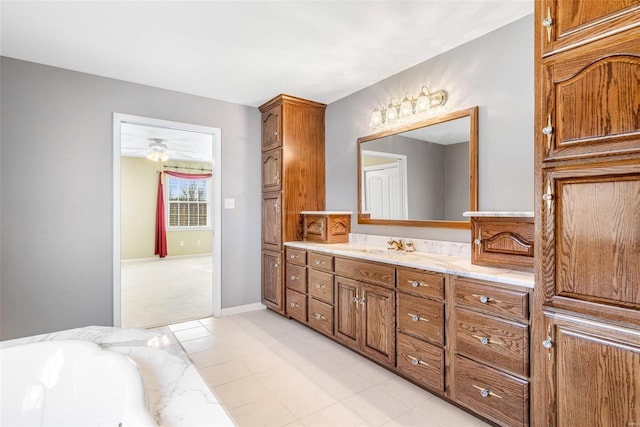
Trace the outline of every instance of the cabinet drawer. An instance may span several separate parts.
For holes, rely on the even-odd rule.
[[[455,285],[455,299],[456,305],[469,307],[481,310],[488,313],[513,317],[528,322],[529,316],[529,297],[527,292],[521,291],[509,290],[495,287],[488,283],[460,277],[455,277],[454,281]]]
[[[306,265],[306,260],[307,254],[305,250],[295,248],[287,247],[286,250],[286,261],[295,264],[302,265]]]
[[[334,302],[333,275],[329,273],[318,271],[314,269],[309,269],[308,282],[308,294],[312,297],[325,302],[332,305]]]
[[[317,253],[311,252],[308,255],[309,262],[308,265],[313,268],[330,272],[333,272],[333,256],[321,254]]]
[[[400,333],[398,334],[397,365],[398,369],[404,374],[430,389],[440,392],[444,392],[444,351],[443,349],[420,340]]]
[[[425,296],[442,300],[444,299],[444,276],[436,273],[429,273],[422,270],[403,268],[397,268],[397,289]]]
[[[286,275],[285,279],[286,287],[297,291],[302,293],[306,293],[307,289],[306,267],[289,263],[286,263]]]
[[[529,335],[528,326],[521,324],[500,319],[458,308],[456,312],[456,328],[455,345],[456,351],[479,361],[524,377],[529,376]]]
[[[334,321],[333,310],[334,310],[333,306],[317,300],[313,298],[309,298],[309,304],[308,309],[309,313],[308,320],[308,325],[326,335],[331,336],[333,335],[333,327]]]
[[[395,267],[385,264],[372,263],[342,258],[335,258],[335,271],[337,275],[388,287],[395,287]]]
[[[440,344],[444,344],[444,320],[444,304],[423,298],[397,293],[398,307],[397,313],[399,330],[408,334]]]
[[[286,313],[291,317],[302,322],[307,323],[307,296],[305,295],[290,289],[287,289],[286,294]]]
[[[453,399],[476,412],[502,425],[509,426],[529,426],[528,404],[529,392],[528,382],[511,376],[460,356],[455,355],[455,371]]]

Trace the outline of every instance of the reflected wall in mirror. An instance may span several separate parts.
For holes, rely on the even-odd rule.
[[[434,227],[469,228],[469,220],[461,215],[467,210],[477,210],[477,149],[478,139],[477,106],[468,109],[435,116],[419,122],[359,138],[359,202],[358,222],[364,224],[428,226]]]

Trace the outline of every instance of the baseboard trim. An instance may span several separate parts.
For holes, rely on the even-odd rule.
[[[268,308],[264,304],[260,303],[255,303],[227,308],[221,309],[221,317],[237,314],[265,309]]]

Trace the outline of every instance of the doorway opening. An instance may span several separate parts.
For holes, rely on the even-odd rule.
[[[131,115],[113,113],[113,200],[114,218],[113,241],[113,326],[136,327],[152,327],[209,316],[221,316],[221,130],[216,128]],[[166,230],[164,239],[156,240],[158,226],[156,211],[165,223],[158,229]],[[163,250],[159,245],[160,240],[166,242]]]

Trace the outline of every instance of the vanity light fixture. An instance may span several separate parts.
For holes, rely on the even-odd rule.
[[[386,108],[375,108],[371,115],[370,122],[370,126],[374,128],[391,125],[400,120],[404,121],[409,120],[419,114],[425,113],[434,108],[444,105],[447,99],[447,94],[443,89],[432,93],[427,86],[423,86],[418,96],[414,98],[411,93],[407,92],[401,103],[394,103],[393,97]]]

